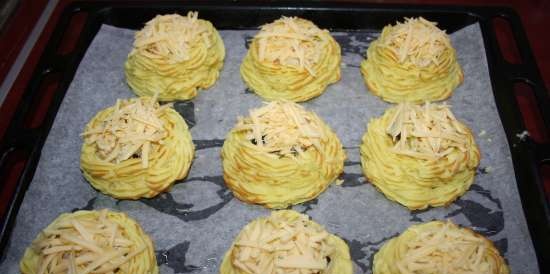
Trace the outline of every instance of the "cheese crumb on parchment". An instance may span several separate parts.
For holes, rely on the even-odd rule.
[[[454,117],[448,105],[444,104],[434,104],[426,103],[424,106],[407,103],[402,103],[395,107],[397,108],[385,132],[390,135],[394,143],[393,152],[399,154],[406,155],[417,158],[431,160],[436,160],[447,155],[457,149],[463,152],[468,151],[468,133],[464,126]]]
[[[523,132],[516,134],[516,138],[517,137],[522,141],[523,141],[529,136],[530,136],[528,131],[526,130],[523,131]]]
[[[493,172],[493,167],[491,166],[487,166],[485,170],[486,170],[487,173],[489,173]]]

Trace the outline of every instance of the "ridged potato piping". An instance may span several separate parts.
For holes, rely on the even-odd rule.
[[[283,208],[310,200],[316,197],[328,187],[343,171],[343,166],[346,155],[337,136],[317,115],[292,102],[280,101],[276,101],[250,112],[268,113],[274,116],[267,117],[265,123],[270,122],[271,118],[276,117],[283,125],[287,124],[289,128],[280,128],[279,133],[298,132],[295,121],[289,113],[282,110],[296,111],[298,119],[305,119],[314,129],[311,135],[316,137],[301,136],[304,144],[310,144],[306,149],[302,149],[302,144],[297,144],[291,150],[286,146],[277,149],[262,147],[251,134],[253,130],[245,128],[249,125],[255,125],[250,116],[243,119],[229,132],[223,145],[221,155],[222,159],[225,183],[237,198],[248,203],[258,204],[271,208]],[[262,142],[272,140],[271,136],[263,135]],[[266,126],[266,130],[272,130],[267,123],[258,126]],[[276,135],[273,142],[277,142]]]
[[[262,29],[252,41],[240,68],[241,76],[249,88],[266,100],[284,99],[296,102],[305,101],[318,96],[324,92],[327,86],[338,81],[341,76],[340,68],[341,58],[341,48],[327,30],[322,30],[308,20],[294,17],[283,17],[271,23],[263,26]],[[288,56],[293,58],[286,62],[280,59],[272,60],[261,56],[260,51],[271,44],[275,43],[273,39],[277,39],[288,42]],[[273,28],[282,28],[287,25],[288,30],[275,33],[272,37],[262,38],[267,33],[271,33],[266,29]],[[311,61],[297,61],[303,59],[301,54],[313,51]],[[298,39],[291,38],[298,35],[306,36]],[[299,40],[296,45],[290,44],[295,40]]]
[[[509,274],[510,271],[504,259],[491,241],[468,228],[462,228],[450,222],[433,221],[426,223],[411,226],[401,234],[385,243],[379,251],[375,254],[373,264],[373,274],[426,274],[437,273],[460,274],[472,273],[481,274]]]
[[[61,214],[36,237],[31,246],[27,248],[20,262],[20,271],[24,274],[59,273],[87,273],[91,274],[110,269],[114,270],[119,269],[116,273],[125,274],[158,274],[159,270],[157,266],[153,243],[150,238],[133,219],[122,213],[114,212],[105,209],[101,211],[79,211]],[[112,232],[116,233],[116,241],[109,242]],[[94,249],[101,249],[101,253],[93,252],[88,246]],[[84,245],[76,244],[83,241]],[[75,228],[75,222],[80,230]],[[103,230],[103,234],[96,233]],[[84,234],[79,233],[84,230]]]
[[[381,117],[373,119],[369,122],[367,132],[363,135],[360,149],[363,172],[369,181],[389,199],[397,202],[412,210],[424,209],[430,206],[434,207],[448,205],[467,191],[474,180],[476,170],[480,160],[480,153],[470,129],[462,123],[456,120],[452,123],[460,129],[464,143],[465,151],[451,147],[449,153],[432,159],[425,159],[401,154],[394,151],[396,143],[387,131],[400,106],[395,106],[388,109]]]
[[[148,166],[144,168],[142,160],[138,157],[133,157],[120,162],[105,160],[98,152],[98,146],[94,143],[87,142],[85,136],[81,151],[80,164],[83,175],[92,186],[107,195],[120,199],[128,199],[151,198],[169,189],[176,181],[184,178],[188,172],[194,156],[194,145],[187,125],[181,116],[171,107],[159,107],[155,101],[155,107],[161,112],[157,115],[164,123],[163,127],[166,132],[166,136],[156,143],[152,145],[149,153]],[[84,132],[99,127],[112,118],[116,105],[107,108],[97,113],[86,126]],[[127,99],[126,102],[134,102],[138,99],[145,104],[153,104],[154,98],[148,97]]]
[[[348,246],[343,240],[336,236],[327,232],[324,228],[304,215],[292,210],[273,211],[269,217],[260,217],[247,224],[241,231],[230,248],[226,253],[220,267],[220,274],[252,274],[299,273],[352,274],[353,268]]]
[[[445,33],[437,28],[435,24],[420,17],[412,19],[408,18],[405,23],[401,23],[384,27],[380,36],[372,42],[367,50],[367,58],[362,61],[360,69],[369,91],[384,100],[392,103],[407,102],[421,103],[427,101],[436,101],[443,100],[449,97],[457,86],[463,82],[464,75],[457,59],[455,50],[452,46],[448,37]],[[404,48],[404,43],[408,40],[417,40],[420,44],[414,48],[427,48],[421,53],[426,54],[434,54],[421,59],[414,59],[410,56],[400,55],[400,49]],[[401,38],[399,47],[394,46],[395,32],[406,28],[412,28],[411,33],[404,32],[407,38]],[[427,40],[431,35],[440,37],[432,42]],[[436,44],[441,48],[441,52],[433,53]],[[422,32],[414,31],[419,28]]]
[[[186,18],[176,14],[170,15],[159,15],[147,23],[143,30],[137,31],[134,46],[125,64],[125,73],[128,84],[138,96],[152,96],[159,92],[158,98],[162,101],[185,100],[191,99],[197,96],[197,90],[210,88],[217,80],[225,59],[225,47],[219,33],[209,21],[198,19],[198,12],[189,12]],[[184,36],[190,36],[182,41]]]

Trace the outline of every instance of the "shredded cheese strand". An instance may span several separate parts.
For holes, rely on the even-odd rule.
[[[157,146],[161,144],[163,139],[167,136],[167,132],[164,128],[165,124],[164,120],[160,118],[161,109],[171,105],[165,105],[161,107],[157,102],[151,99],[147,100],[142,100],[135,98],[126,100],[117,100],[114,111],[100,123],[95,127],[86,129],[82,135],[86,144],[96,144],[96,152],[100,158],[108,162],[119,163],[132,157],[141,158],[143,168],[149,167],[149,161],[151,146]]]
[[[405,18],[405,22],[397,22],[397,25],[392,26],[392,30],[389,36],[381,42],[382,46],[387,48],[394,53],[400,63],[410,62],[418,67],[425,67],[431,64],[439,65],[440,60],[439,58],[447,48],[451,47],[449,38],[445,31],[438,28],[437,23],[428,21],[422,17],[417,18]]]
[[[386,129],[386,133],[390,135],[395,144],[392,150],[395,153],[422,159],[432,160],[436,160],[449,154],[455,149],[464,152],[468,150],[468,139],[467,132],[451,113],[448,105],[444,104],[433,104],[427,103],[423,106],[407,103],[402,103],[398,105],[391,122]]]
[[[186,17],[177,14],[165,15],[158,15],[153,19],[147,22],[144,28],[136,33],[132,51],[131,50],[130,56],[140,52],[153,59],[158,59],[163,58],[167,59],[169,64],[173,64],[189,60],[191,57],[189,52],[192,45],[199,43],[204,43],[206,48],[211,47],[211,42],[209,38],[211,31],[206,25],[198,23],[198,12],[189,11]]]
[[[306,20],[295,17],[287,17],[283,17],[271,23],[263,25],[260,32],[256,35],[254,39],[258,40],[258,57],[261,62],[265,61],[295,68],[301,70],[305,70],[311,75],[316,76],[314,65],[318,63],[323,53],[323,49],[328,42],[324,37],[326,30],[322,30],[312,23]]]
[[[324,137],[323,131],[315,118],[300,105],[286,101],[273,101],[260,108],[251,110],[249,117],[239,119],[238,123],[235,128],[236,131],[247,131],[247,139],[254,143],[262,150],[271,153],[275,153],[281,156],[292,156],[302,153],[319,142]]]

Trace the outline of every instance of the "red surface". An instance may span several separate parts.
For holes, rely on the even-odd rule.
[[[500,1],[486,1],[482,3],[478,1],[454,0],[424,0],[402,1],[389,0],[385,1],[361,1],[372,3],[392,3],[425,4],[439,5],[440,4],[486,6],[492,5],[512,7],[519,14],[541,73],[547,88],[550,87],[550,50],[550,40],[547,29],[550,24],[550,18],[545,15],[550,15],[550,1],[537,0],[523,1],[518,0]],[[10,68],[44,8],[47,0],[21,0],[20,5],[8,21],[0,34],[0,81],[2,81]],[[0,141],[12,117],[13,113],[20,100],[21,95],[29,80],[46,43],[56,24],[64,7],[74,1],[66,0],[61,0],[51,17],[28,58],[22,70],[9,93],[4,104],[0,108]],[[526,125],[536,141],[548,141],[549,136],[548,129],[543,129],[541,119],[537,115],[535,103],[529,93],[528,87],[519,85],[516,93],[522,110],[522,114],[526,121]],[[550,194],[550,168],[546,165],[541,172],[545,179],[545,188]],[[512,63],[520,62],[518,53],[513,50],[504,53]],[[41,122],[39,118],[30,117],[30,122],[35,126]],[[78,36],[78,28],[69,31],[69,36]],[[63,51],[68,50],[73,46],[69,43],[61,47]],[[1,203],[9,202],[9,198],[1,196]],[[36,105],[40,108],[44,108],[44,104],[40,102]],[[8,185],[0,185],[5,191]],[[7,194],[3,190],[2,195]]]
[[[5,166],[5,170],[0,170],[0,174],[4,177],[6,184],[2,186],[2,190],[0,193],[0,211],[2,217],[8,209],[9,203],[7,202],[11,201],[13,193],[17,187],[17,183],[20,176],[21,176],[25,166],[26,162],[25,156],[21,153],[13,152],[15,153],[11,153],[7,156],[7,160],[9,164]]]
[[[0,34],[0,82],[3,80],[17,56],[21,47],[34,27],[34,23],[38,19],[42,12],[43,8],[47,2],[47,0],[20,0],[19,5],[6,23]]]
[[[32,75],[33,70],[36,65],[49,37],[51,34],[60,15],[64,6],[61,2],[53,13],[33,49],[27,59],[26,62],[0,108],[0,139],[1,141],[9,123],[13,117],[13,113],[20,100],[26,86]],[[12,50],[5,52],[1,51],[2,60],[11,61],[10,66],[12,65],[27,39],[20,40],[15,38],[22,35],[28,36],[32,30],[42,11],[47,1],[37,0],[21,0],[21,4],[5,25],[0,38],[0,45],[11,45]],[[25,2],[33,2],[32,5],[25,6]],[[0,74],[2,82],[6,75]],[[8,53],[11,56],[3,56]]]

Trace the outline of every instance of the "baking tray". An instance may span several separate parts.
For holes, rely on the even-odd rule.
[[[550,265],[544,257],[550,250],[550,231],[548,205],[545,200],[538,169],[541,164],[550,161],[550,150],[548,144],[537,143],[528,137],[519,139],[516,135],[526,130],[514,94],[514,85],[519,82],[528,84],[532,89],[545,125],[550,125],[550,105],[519,19],[513,10],[505,8],[487,8],[473,7],[382,5],[326,3],[293,4],[285,3],[267,4],[227,2],[188,2],[184,3],[130,1],[115,3],[107,2],[76,2],[66,7],[42,55],[0,146],[0,177],[2,181],[2,195],[10,200],[8,209],[4,212],[0,225],[1,240],[0,249],[5,249],[18,210],[27,188],[33,177],[42,148],[63,98],[73,78],[79,63],[95,35],[103,24],[126,28],[139,29],[147,19],[157,14],[176,12],[183,13],[188,10],[198,10],[202,18],[207,18],[219,29],[251,29],[267,21],[277,19],[281,15],[307,17],[321,27],[336,31],[341,30],[370,29],[379,30],[389,22],[393,22],[404,17],[423,16],[438,22],[440,27],[452,32],[474,23],[479,23],[483,36],[494,97],[509,145],[519,192],[541,273],[550,273]],[[522,64],[510,64],[504,57],[499,47],[493,21],[496,17],[509,22]],[[15,177],[12,183],[7,180]]]

